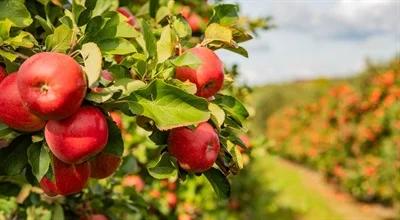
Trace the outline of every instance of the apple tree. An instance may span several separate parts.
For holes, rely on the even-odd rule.
[[[118,219],[145,218],[149,216],[171,216],[170,211],[163,211],[162,206],[153,206],[148,202],[161,197],[160,191],[142,191],[146,182],[175,191],[176,185],[183,185],[202,177],[210,183],[216,195],[222,198],[230,197],[230,185],[227,177],[238,173],[243,166],[242,155],[247,146],[239,136],[247,131],[245,124],[250,114],[241,100],[243,93],[234,83],[235,71],[228,71],[214,50],[225,49],[247,57],[247,52],[240,44],[251,39],[255,29],[268,27],[267,20],[238,17],[238,5],[220,3],[210,7],[205,1],[141,0],[0,0],[0,156],[2,165],[0,169],[0,213],[11,218],[68,219]],[[164,196],[170,209],[175,208],[176,199],[173,193]]]

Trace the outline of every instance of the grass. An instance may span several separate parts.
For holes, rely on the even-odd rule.
[[[253,175],[257,173],[258,182],[260,183],[258,191],[258,198],[255,198],[254,204],[249,204],[253,209],[251,214],[248,219],[264,219],[295,220],[299,219],[306,220],[343,220],[344,218],[333,210],[331,201],[328,201],[321,195],[313,189],[313,185],[309,183],[301,173],[294,168],[286,166],[277,157],[269,155],[259,151],[263,155],[257,155],[250,168]],[[272,198],[261,198],[270,196]]]

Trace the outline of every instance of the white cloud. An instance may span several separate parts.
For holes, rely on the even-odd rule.
[[[396,52],[400,52],[400,0],[365,0],[361,1],[351,0],[344,0],[336,1],[330,0],[316,1],[284,0],[280,1],[270,0],[235,0],[241,3],[243,14],[258,16],[272,15],[279,28],[262,34],[259,38],[244,45],[250,52],[250,59],[245,59],[227,52],[220,53],[226,63],[239,63],[244,74],[241,80],[253,84],[259,84],[267,82],[276,82],[303,79],[308,79],[322,76],[333,77],[342,77],[360,70],[363,66],[366,57],[377,59],[390,59]]]
[[[308,31],[318,36],[324,37],[341,38],[356,39],[363,38],[382,33],[400,36],[400,25],[399,21],[400,13],[400,1],[396,0],[366,0],[362,1],[348,0],[341,0],[339,1],[319,1],[320,3],[316,4],[317,1],[285,1],[285,3],[280,3],[273,1],[271,12],[275,14],[278,25],[285,29],[292,29],[298,31]]]

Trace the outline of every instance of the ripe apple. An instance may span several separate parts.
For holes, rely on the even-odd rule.
[[[184,214],[179,214],[178,219],[179,220],[192,220],[192,217],[190,215],[183,213]]]
[[[192,32],[197,32],[201,30],[201,27],[203,22],[202,17],[200,17],[197,13],[193,13],[186,19],[188,23],[192,30]]]
[[[58,191],[55,183],[48,178],[47,177],[43,177],[40,182],[40,186],[46,195],[53,197],[58,195]]]
[[[150,197],[156,199],[160,198],[161,194],[159,190],[155,189],[151,190],[149,193]]]
[[[239,137],[244,144],[248,147],[251,147],[251,144],[249,136],[248,136],[244,134],[243,135],[239,135],[241,136]]]
[[[188,19],[191,13],[191,8],[188,6],[183,6],[180,11],[181,15],[186,19]]]
[[[133,15],[130,11],[130,10],[124,7],[120,7],[117,9],[117,13],[118,12],[123,15],[123,16],[127,18],[126,22],[132,26],[134,27],[136,24],[137,23],[136,20],[135,16],[133,16]]]
[[[7,75],[7,73],[4,67],[0,65],[0,83]]]
[[[189,172],[193,172],[197,173],[205,171],[212,167],[217,158],[220,149],[220,145],[218,136],[213,127],[209,123],[205,122],[200,124],[193,130],[187,127],[182,127],[176,128],[171,130],[168,139],[168,150],[170,154],[176,158],[181,167],[185,170]]]
[[[169,189],[167,190],[174,191],[176,190],[176,182],[168,182],[167,188]]]
[[[90,167],[88,161],[80,164],[67,164],[61,161],[55,157],[53,157],[53,170],[54,180],[49,179],[45,175],[40,182],[40,186],[46,194],[50,196],[54,196],[58,194],[63,195],[68,195],[80,192],[85,186],[89,178],[90,174]]]
[[[108,128],[106,119],[102,112],[98,108],[91,106],[83,106],[76,112],[68,118],[61,120],[49,120],[45,127],[45,138],[53,154],[59,159],[66,163],[79,163],[87,160],[91,157],[102,151],[106,145],[108,140]]]
[[[0,84],[0,121],[7,125],[11,128],[21,131],[26,132],[32,132],[41,130],[45,125],[46,122],[30,112],[28,108],[23,104],[17,85],[17,73],[12,73],[5,78]]]
[[[88,216],[83,216],[79,219],[82,220],[108,220],[108,219],[105,215],[99,214],[93,214]]]
[[[26,60],[21,66],[17,75],[17,82],[19,91],[24,102],[32,112],[44,119],[49,120],[57,120],[65,118],[74,113],[81,105],[86,93],[87,87],[85,75],[80,66],[75,60],[65,54],[50,52],[43,52],[34,55]]]
[[[188,6],[183,6],[180,11],[181,15],[185,18],[192,30],[192,32],[197,32],[201,30],[202,23],[204,22],[201,16],[200,16],[196,13],[191,11],[191,8]]]
[[[92,160],[90,161],[91,173],[91,177],[93,178],[100,179],[105,178],[111,175],[116,171],[120,164],[121,160],[120,156],[114,155],[109,153],[101,152]]]
[[[141,177],[136,175],[127,175],[129,176],[125,176],[122,180],[122,186],[129,187],[135,187],[135,190],[138,192],[144,191],[143,190],[145,186],[145,183]]]
[[[110,112],[110,115],[113,121],[115,122],[119,129],[122,129],[122,119],[120,113],[116,112]]]
[[[169,207],[172,209],[176,207],[178,200],[176,193],[172,192],[167,192],[166,195],[166,199]]]
[[[205,47],[195,47],[184,52],[187,53],[191,53],[199,59],[202,63],[195,69],[188,67],[177,67],[175,77],[180,80],[184,81],[188,80],[196,85],[197,89],[197,95],[206,98],[208,98],[214,95],[222,88],[224,80],[224,69],[223,64],[216,54],[211,50]]]

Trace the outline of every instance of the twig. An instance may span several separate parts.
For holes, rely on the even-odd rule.
[[[1,49],[7,52],[12,53],[25,60],[29,58],[30,57],[26,55],[18,52],[16,51],[9,50],[8,48],[2,47],[1,48]]]

